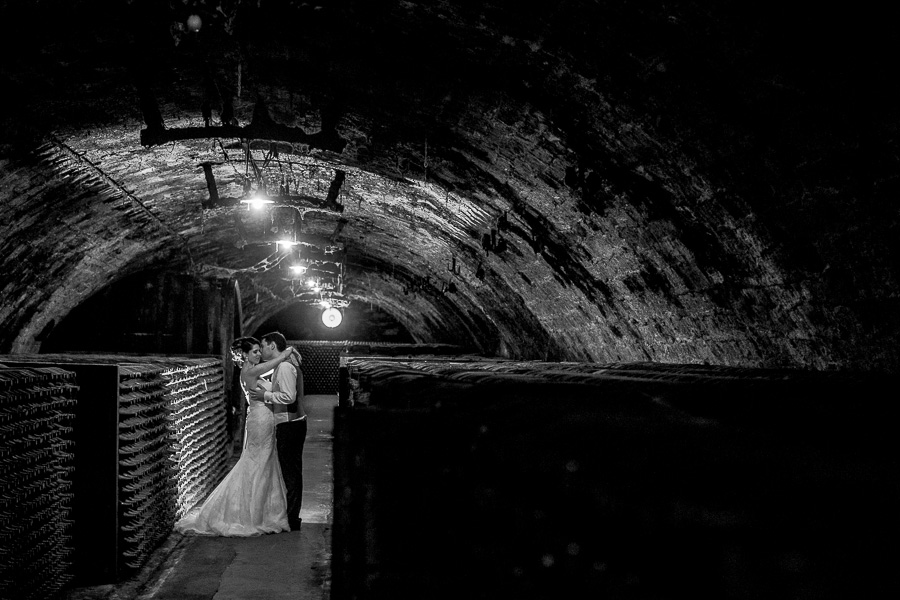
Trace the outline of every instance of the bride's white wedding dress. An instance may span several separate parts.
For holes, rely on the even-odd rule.
[[[269,406],[250,398],[242,381],[241,386],[248,404],[244,444],[241,456],[233,468],[201,505],[189,511],[175,526],[176,530],[204,535],[235,536],[251,536],[290,530],[287,515],[286,492],[278,459],[275,442],[274,416]],[[269,387],[270,383],[259,380],[264,386]]]

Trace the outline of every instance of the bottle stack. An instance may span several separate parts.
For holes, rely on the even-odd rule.
[[[73,425],[77,388],[74,374],[58,368],[4,368],[0,367],[0,598],[33,599],[59,598],[71,577],[72,543]]]

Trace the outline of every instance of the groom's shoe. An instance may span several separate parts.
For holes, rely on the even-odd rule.
[[[293,531],[298,531],[301,529],[302,519],[298,518],[296,519],[292,519],[294,520],[289,519],[289,526],[292,532]]]

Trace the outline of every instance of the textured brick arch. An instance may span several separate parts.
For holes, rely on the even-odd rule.
[[[27,157],[5,163],[2,178],[3,204],[11,210],[12,218],[6,222],[3,233],[4,244],[0,267],[4,275],[0,327],[13,335],[4,336],[2,349],[11,352],[34,352],[40,349],[39,337],[61,321],[71,310],[110,283],[159,261],[179,262],[171,239],[164,230],[160,236],[160,223],[139,204],[121,191],[112,188],[66,146],[49,142]]]
[[[118,274],[170,256],[173,270],[192,266],[240,281],[245,327],[254,327],[292,301],[290,286],[277,271],[246,274],[266,251],[247,242],[267,231],[267,222],[210,201],[204,163],[222,198],[239,197],[242,145],[235,135],[253,135],[258,160],[278,139],[313,198],[324,199],[340,169],[346,176],[328,211],[310,212],[301,223],[305,236],[339,241],[348,251],[347,290],[353,300],[375,303],[401,319],[422,342],[474,342],[487,352],[517,357],[597,361],[706,362],[716,364],[897,369],[900,336],[896,244],[900,89],[883,75],[893,21],[858,9],[795,14],[677,1],[658,7],[622,2],[513,3],[376,3],[352,0],[337,3],[247,2],[231,28],[211,10],[199,35],[178,35],[176,3],[135,3],[49,15],[41,31],[12,32],[9,41],[26,62],[0,65],[0,76],[17,90],[17,108],[2,117],[16,139],[2,142],[6,158],[0,167],[2,207],[0,348],[27,349],[49,322]]]

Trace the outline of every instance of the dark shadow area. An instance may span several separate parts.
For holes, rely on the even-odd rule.
[[[104,352],[120,351],[125,352],[139,352],[156,345],[166,345],[166,339],[172,336],[172,332],[167,332],[164,321],[146,306],[148,295],[154,291],[157,274],[140,273],[122,279],[105,287],[69,312],[56,327],[46,333],[41,348],[42,353],[52,353],[72,351],[83,352],[91,351]],[[162,295],[166,290],[159,290]]]
[[[151,271],[134,274],[108,285],[71,311],[54,328],[41,332],[41,353],[73,352],[111,352],[131,354],[222,354],[232,339],[236,300],[233,284],[223,280],[197,278],[185,273]]]
[[[335,420],[335,463],[334,598],[617,598],[814,598],[893,597],[899,590],[893,567],[897,559],[897,442],[891,426],[893,409],[876,390],[896,380],[779,372],[743,372],[654,365],[597,372],[565,373],[560,366],[521,366],[500,374],[503,365],[428,364],[374,359],[369,365],[356,358],[351,383],[353,407],[339,408]]]

